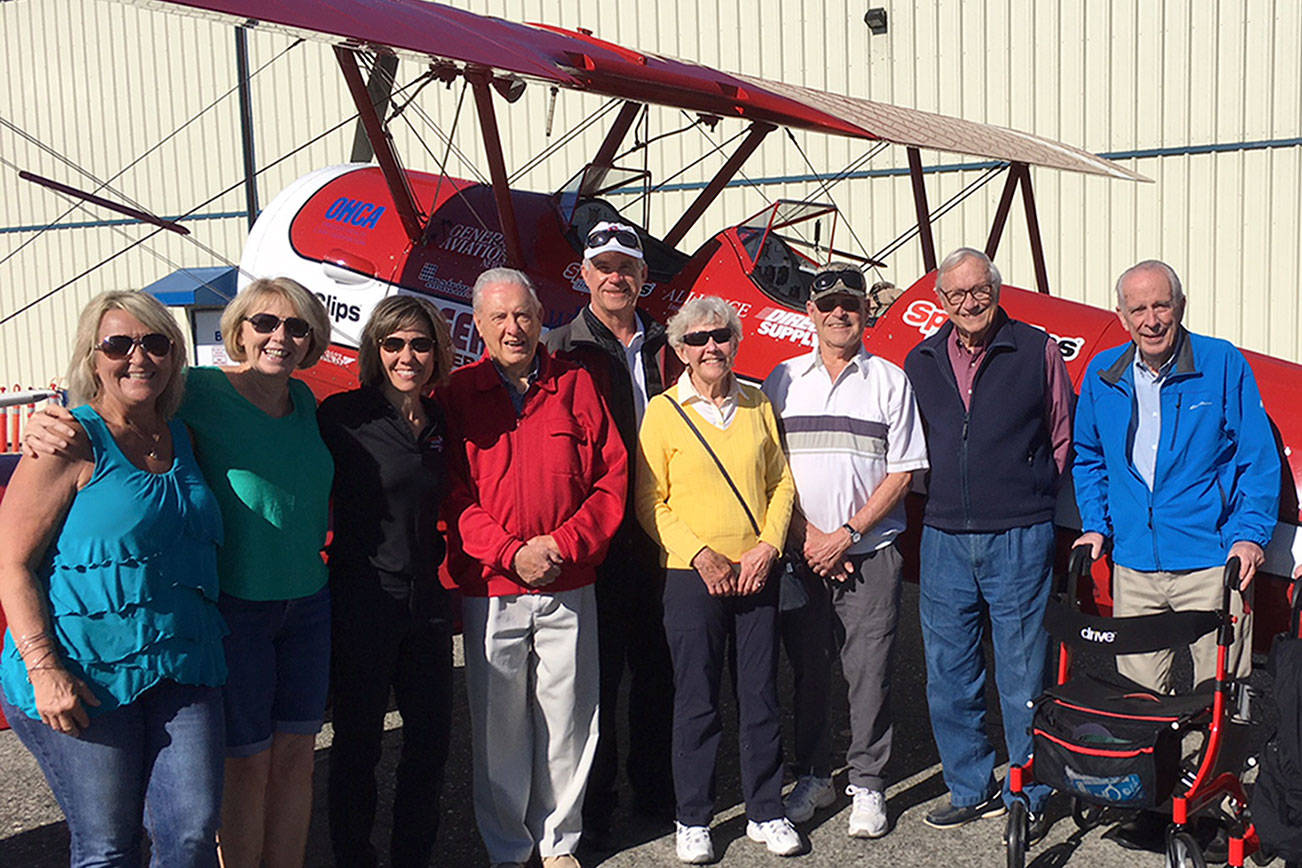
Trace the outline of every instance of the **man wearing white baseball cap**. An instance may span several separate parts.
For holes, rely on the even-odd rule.
[[[618,752],[616,732],[619,689],[626,664],[631,672],[627,771],[637,811],[668,820],[673,819],[674,801],[670,765],[673,677],[662,621],[663,572],[659,566],[659,550],[642,529],[632,511],[633,468],[630,463],[630,494],[624,520],[599,571],[596,587],[601,682],[598,749],[589,778],[584,808],[584,827],[587,843],[602,850],[608,842],[612,815],[617,802]],[[664,325],[636,307],[648,274],[639,231],[624,223],[601,221],[586,236],[581,274],[590,294],[590,302],[571,322],[550,331],[544,341],[555,356],[580,364],[590,373],[607,404],[630,455],[636,454],[638,429],[648,400],[677,379],[682,367],[674,353],[668,351]]]

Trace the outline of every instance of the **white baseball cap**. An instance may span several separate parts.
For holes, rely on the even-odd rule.
[[[608,221],[601,221],[594,225],[589,232],[585,241],[584,259],[589,259],[606,252],[617,252],[640,260],[644,259],[640,237],[634,228],[626,224]]]

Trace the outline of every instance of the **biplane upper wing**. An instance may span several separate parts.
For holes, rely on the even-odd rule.
[[[910,146],[1131,180],[1149,180],[1121,166],[1077,148],[1018,131],[714,69],[667,57],[642,53],[600,39],[585,31],[572,31],[553,26],[521,24],[420,0],[123,0],[138,6],[184,12],[359,49],[385,50],[423,62],[444,61],[493,69],[610,97],[671,106],[691,111],[863,139],[881,139]]]

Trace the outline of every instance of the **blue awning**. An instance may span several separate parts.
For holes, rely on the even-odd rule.
[[[152,295],[167,306],[202,307],[224,307],[237,293],[238,268],[232,266],[222,267],[201,267],[178,270],[145,287],[144,291]]]

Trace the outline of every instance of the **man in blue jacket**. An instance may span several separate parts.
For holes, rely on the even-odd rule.
[[[1252,372],[1242,354],[1226,341],[1191,333],[1180,325],[1186,304],[1178,275],[1162,261],[1146,260],[1124,271],[1116,283],[1119,316],[1133,340],[1094,357],[1084,378],[1076,412],[1074,482],[1084,532],[1076,544],[1088,544],[1097,558],[1106,539],[1113,540],[1113,612],[1118,616],[1219,608],[1223,566],[1231,556],[1242,561],[1241,588],[1248,590],[1276,524],[1281,469],[1277,448]],[[1169,693],[1173,650],[1118,657],[1119,673],[1152,690]],[[1236,633],[1227,664],[1232,675],[1245,679],[1251,671],[1251,616],[1244,617],[1240,595],[1234,594]],[[1195,685],[1215,676],[1215,633],[1210,633],[1191,646]],[[1122,830],[1121,843],[1143,846],[1143,820]]]

